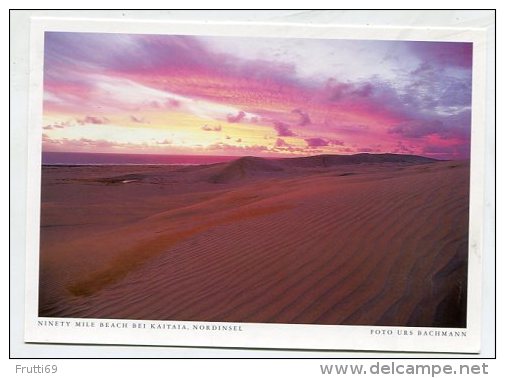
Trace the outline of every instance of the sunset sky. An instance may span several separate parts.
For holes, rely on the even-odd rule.
[[[349,154],[362,152],[415,154],[444,159],[465,159],[469,157],[470,139],[472,46],[468,43],[217,37],[45,32],[43,151],[215,155],[294,156],[328,153]]]

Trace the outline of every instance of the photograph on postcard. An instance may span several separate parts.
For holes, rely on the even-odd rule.
[[[39,317],[376,326],[466,328],[467,288],[472,80],[472,42],[247,37],[71,32],[46,31],[44,38],[43,98],[38,309]]]

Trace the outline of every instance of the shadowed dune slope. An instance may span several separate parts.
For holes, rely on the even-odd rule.
[[[256,157],[242,157],[225,165],[219,172],[210,177],[209,182],[216,183],[226,183],[240,179],[266,175],[278,172],[283,171],[282,165],[274,161]]]
[[[391,156],[375,157],[364,154],[360,163],[328,157],[272,160],[249,158],[205,168],[186,168],[186,175],[178,168],[150,167],[92,168],[48,170],[43,173],[40,287],[40,316],[175,320],[411,326],[463,327],[466,321],[466,279],[467,265],[469,162],[446,162],[407,156],[403,161],[390,161]],[[122,177],[141,174],[150,180],[109,185],[103,177]],[[98,178],[103,181],[79,181],[75,179]],[[305,170],[315,166],[324,170]],[[213,176],[217,185],[207,180]]]

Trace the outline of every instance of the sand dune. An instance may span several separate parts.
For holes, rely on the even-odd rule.
[[[228,183],[232,181],[240,180],[245,178],[258,177],[264,177],[269,175],[274,175],[284,170],[281,164],[278,162],[255,157],[242,157],[230,163],[223,164],[222,170],[210,177],[209,182],[214,183]]]
[[[40,295],[40,316],[58,316],[145,319],[369,325],[445,326],[460,327],[465,325],[469,171],[469,162],[446,162],[412,156],[359,154],[350,157],[334,156],[271,160],[248,157],[227,163],[188,167],[160,166],[122,166],[44,167],[42,193]]]

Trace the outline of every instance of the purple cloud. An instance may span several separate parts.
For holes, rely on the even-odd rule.
[[[321,138],[308,138],[304,139],[307,144],[307,146],[311,148],[328,146],[329,145],[329,141],[326,140]]]
[[[279,138],[278,137],[274,145],[275,148],[288,148],[292,146],[286,142],[283,139]]]
[[[343,141],[336,139],[331,139],[329,141],[328,139],[328,143],[331,145],[336,146],[343,146],[345,143]]]
[[[473,50],[472,43],[462,42],[455,43],[453,42],[411,42],[407,45],[413,53],[423,60],[440,66],[448,66],[462,68],[472,68],[472,54]]]
[[[344,82],[338,82],[335,78],[331,78],[327,80],[325,88],[325,94],[328,101],[335,102],[342,100],[348,100],[351,98],[366,98],[370,97],[375,93],[376,89],[373,82],[356,83]]]
[[[274,127],[277,132],[277,135],[281,137],[295,136],[296,134],[290,130],[289,125],[286,124],[286,123],[279,121],[274,121]]]
[[[395,134],[403,136],[409,138],[421,138],[428,135],[439,134],[446,132],[443,123],[439,120],[433,120],[429,121],[421,120],[414,120],[407,122],[401,124],[390,127],[387,131],[391,134]]]
[[[338,132],[341,133],[349,134],[366,133],[368,129],[369,131],[369,126],[365,125],[340,125],[334,126],[329,123],[325,120],[325,125],[333,130]]]
[[[301,126],[305,126],[311,124],[311,120],[308,114],[300,109],[295,109],[291,112],[297,114],[298,114],[299,118],[298,125]]]

